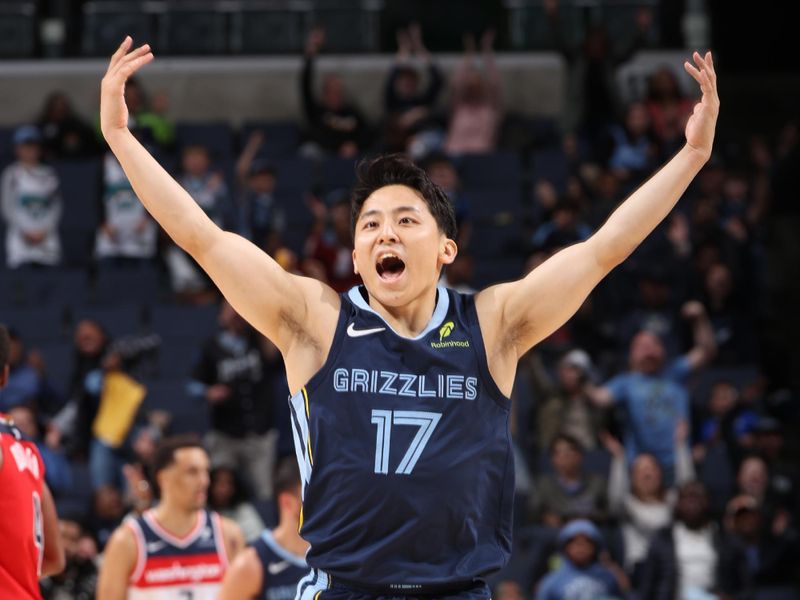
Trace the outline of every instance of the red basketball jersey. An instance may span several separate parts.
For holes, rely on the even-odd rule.
[[[41,570],[44,547],[42,508],[42,490],[45,472],[43,462],[37,448],[32,442],[25,440],[7,416],[0,413],[0,449],[2,453],[2,464],[0,474],[0,600],[17,600],[40,599],[38,580]]]

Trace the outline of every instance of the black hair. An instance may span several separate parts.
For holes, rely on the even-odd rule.
[[[206,450],[198,436],[194,434],[181,434],[162,439],[155,451],[150,467],[151,482],[158,497],[160,497],[160,491],[157,480],[157,476],[159,472],[171,466],[175,461],[175,453],[179,450],[185,448],[200,448]]]
[[[403,154],[390,154],[360,161],[356,168],[357,178],[351,197],[351,228],[354,235],[357,221],[364,203],[370,195],[380,188],[391,185],[403,185],[417,192],[426,203],[440,230],[450,239],[456,239],[457,229],[454,207],[444,191],[431,180],[426,172]]]
[[[210,483],[209,488],[212,489],[216,481],[222,473],[230,473],[232,478],[233,486],[233,493],[230,500],[230,506],[235,507],[247,500],[247,494],[239,472],[233,468],[225,466],[219,466],[212,469],[210,473]],[[227,506],[220,506],[216,504],[213,493],[209,493],[208,498],[208,503],[210,507],[216,510],[224,510]]]
[[[301,478],[299,468],[296,459],[291,456],[282,460],[277,466],[274,479],[274,495],[276,499],[283,492],[293,492],[297,486],[301,486]]]
[[[581,454],[584,454],[585,450],[582,443],[575,437],[567,433],[561,432],[556,435],[550,444],[549,449],[551,455],[554,451],[556,446],[559,442],[564,442],[570,445],[573,449]]]
[[[10,352],[10,338],[8,330],[4,325],[0,324],[0,371],[7,365]]]

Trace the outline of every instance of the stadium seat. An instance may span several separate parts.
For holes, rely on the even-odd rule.
[[[469,189],[485,187],[500,187],[509,188],[522,183],[522,172],[518,154],[511,152],[498,152],[489,154],[464,155],[455,159],[464,188]]]
[[[180,306],[153,306],[151,310],[150,329],[162,336],[165,341],[176,340],[201,343],[213,335],[217,330],[217,317],[219,310],[217,306],[200,306],[196,307]]]
[[[317,0],[312,4],[313,8],[310,16],[313,23],[324,27],[326,34],[325,47],[332,52],[379,51],[380,11],[381,3],[361,0]]]
[[[355,172],[356,160],[348,158],[331,157],[324,160],[320,165],[319,180],[320,185],[324,192],[328,192],[339,189],[351,187],[355,183],[356,177]]]
[[[127,303],[129,304],[117,304],[109,306],[90,306],[78,307],[70,312],[71,319],[70,323],[73,328],[80,320],[91,319],[100,323],[112,338],[142,333],[142,310],[139,305]]]
[[[566,156],[561,148],[557,147],[550,147],[534,151],[531,158],[531,179],[535,183],[541,180],[546,180],[553,184],[559,192],[564,192],[569,174],[569,168]]]
[[[73,485],[67,492],[63,492],[55,497],[55,502],[60,518],[81,520],[85,519],[92,512],[92,485],[88,465],[85,463],[72,461],[70,464],[72,472],[72,479]]]
[[[475,261],[475,270],[472,283],[473,287],[477,289],[481,289],[497,283],[514,280],[521,277],[524,266],[524,259],[516,257],[489,259],[485,258]]]
[[[178,122],[176,126],[176,141],[179,148],[189,145],[202,145],[209,150],[212,162],[217,162],[232,158],[234,154],[233,132],[229,124],[225,122]]]
[[[154,14],[147,11],[148,4],[129,0],[111,1],[94,0],[83,4],[83,33],[82,48],[84,55],[105,57],[114,52],[124,37],[129,35],[138,42],[150,42],[158,50],[157,29],[156,18]]]
[[[520,185],[510,186],[484,188],[476,188],[467,190],[463,193],[469,203],[469,218],[475,221],[496,222],[508,221],[510,219],[520,219],[523,215],[524,209]]]
[[[726,500],[730,498],[734,489],[735,475],[731,462],[723,445],[717,445],[709,448],[705,458],[698,470],[698,477],[708,489],[713,511],[720,515],[724,510]]]
[[[476,259],[493,258],[506,258],[524,254],[524,241],[522,236],[523,230],[522,224],[517,220],[506,220],[508,221],[483,223],[479,222],[474,223],[469,246],[471,252]]]
[[[74,365],[74,348],[71,339],[67,338],[59,341],[51,341],[35,344],[35,349],[39,351],[43,357],[46,368],[47,377],[51,385],[61,394],[66,394],[70,383],[70,379]]]
[[[190,395],[187,390],[187,382],[185,379],[172,381],[144,381],[147,391],[143,407],[144,412],[156,409],[167,411],[172,417],[169,429],[170,434],[193,433],[201,435],[208,431],[208,408],[204,399]]]
[[[109,304],[113,305],[121,301],[132,303],[152,304],[157,302],[160,297],[159,274],[155,266],[143,265],[139,267],[123,267],[119,268],[101,267],[97,272],[93,287],[92,302],[97,305]]]
[[[252,132],[258,130],[264,133],[263,143],[259,150],[258,156],[264,158],[283,158],[294,157],[299,146],[300,140],[300,129],[295,121],[267,121],[263,122],[246,122],[241,130],[240,144],[243,148]]]
[[[276,194],[278,195],[309,191],[312,187],[314,183],[314,178],[313,163],[307,159],[299,158],[276,158],[271,161],[276,170],[277,180]]]
[[[200,358],[203,345],[203,341],[187,341],[168,338],[163,340],[158,355],[158,372],[159,380],[177,380],[184,381],[191,376],[192,372]]]
[[[257,54],[296,53],[302,51],[307,17],[300,4],[286,3],[254,3],[242,5],[242,10],[232,14],[231,25],[231,42],[233,50],[245,54]]]
[[[2,310],[2,322],[8,327],[17,331],[28,348],[41,342],[53,342],[65,339],[66,330],[63,310],[59,307],[53,306],[38,306],[40,307],[6,308]]]
[[[227,50],[227,14],[220,10],[220,3],[209,1],[182,2],[178,0],[167,0],[167,9],[163,16],[162,29],[165,34],[165,48],[172,55],[216,55],[225,54]]]
[[[15,159],[14,153],[13,136],[15,129],[14,127],[0,127],[0,170],[4,168]]]
[[[101,183],[102,177],[100,160],[81,160],[79,161],[59,161],[53,165],[59,177],[63,206],[60,228],[64,263],[74,266],[85,266],[91,261],[96,233],[100,219]]]
[[[61,268],[57,269],[35,269],[21,268],[12,270],[0,269],[0,307],[9,306],[15,306],[26,307],[48,305],[53,306],[70,306],[83,304],[88,296],[88,279],[86,273],[82,270]]]
[[[36,10],[36,2],[30,1],[7,1],[0,3],[0,58],[24,58],[33,56],[36,46],[37,31]]]

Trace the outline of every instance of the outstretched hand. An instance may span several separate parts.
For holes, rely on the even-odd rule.
[[[685,70],[699,83],[702,95],[687,123],[685,132],[687,144],[707,160],[711,155],[717,118],[719,113],[719,98],[717,92],[716,74],[714,68],[712,56],[709,51],[703,58],[698,52],[694,52],[693,57],[696,66],[687,61],[684,64]]]
[[[131,51],[133,40],[128,35],[111,58],[109,65],[101,85],[100,122],[102,133],[107,140],[115,132],[127,129],[129,115],[124,96],[125,84],[128,78],[154,58],[149,45],[145,44]]]

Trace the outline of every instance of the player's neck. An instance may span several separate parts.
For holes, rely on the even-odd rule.
[[[184,537],[190,533],[197,525],[200,517],[200,511],[193,509],[188,510],[162,502],[153,509],[153,515],[160,526],[176,537]]]
[[[301,558],[305,558],[306,553],[309,547],[309,543],[300,537],[297,530],[297,522],[286,521],[279,524],[272,532],[275,541],[282,547],[291,553]]]
[[[370,307],[384,319],[396,333],[405,337],[415,337],[425,329],[432,317],[437,302],[437,288],[435,284],[407,304],[400,306],[386,306],[370,294],[368,300]]]

